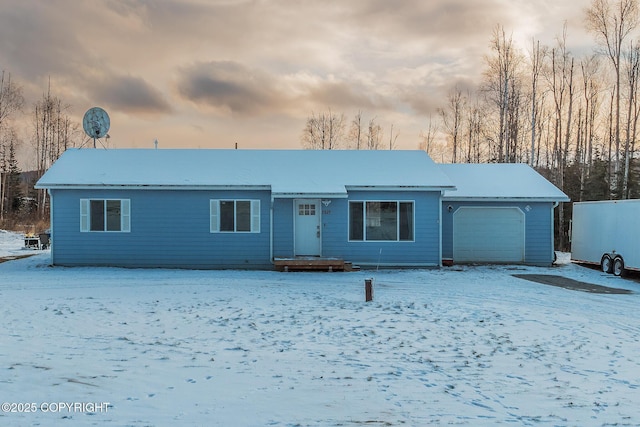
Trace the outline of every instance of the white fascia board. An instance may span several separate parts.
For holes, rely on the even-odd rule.
[[[348,198],[347,193],[310,193],[306,192],[294,193],[278,192],[280,193],[272,193],[272,199],[312,199],[329,198],[333,199],[338,198]]]
[[[553,197],[534,197],[530,198],[522,197],[477,197],[443,196],[442,200],[449,202],[568,202],[571,200],[567,197],[565,198]]]
[[[270,191],[271,186],[243,186],[231,185],[227,186],[203,185],[135,185],[128,184],[124,185],[113,185],[97,184],[93,185],[83,184],[52,184],[50,185],[37,185],[33,188],[40,189],[58,190],[62,189],[73,190],[206,190],[210,191],[215,190],[248,190]]]
[[[455,186],[346,186],[347,191],[446,191],[454,191],[456,190]]]

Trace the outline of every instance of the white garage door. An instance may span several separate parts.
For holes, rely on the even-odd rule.
[[[484,262],[515,263],[524,262],[525,228],[525,220],[524,213],[516,207],[461,207],[454,213],[453,224],[453,242],[454,262]]]

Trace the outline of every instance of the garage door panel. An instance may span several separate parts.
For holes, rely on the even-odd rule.
[[[463,207],[454,212],[453,231],[454,262],[489,262],[518,263],[524,261],[524,214],[520,209],[513,207]]]

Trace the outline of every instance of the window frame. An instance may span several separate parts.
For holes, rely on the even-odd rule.
[[[348,242],[389,242],[406,243],[415,242],[415,200],[350,200],[348,203]],[[384,240],[376,239],[367,239],[367,224],[373,221],[376,218],[367,218],[367,203],[396,203],[396,235],[395,239]],[[410,232],[411,235],[409,239],[401,239],[401,204],[411,204],[411,216],[409,220],[411,227]],[[357,222],[362,228],[358,234],[362,236],[361,240],[352,238],[352,226],[354,222],[352,216],[352,204],[360,204],[359,212],[363,215]]]
[[[131,230],[131,204],[130,199],[108,198],[82,198],[80,201],[80,233],[129,233]],[[102,219],[103,225],[101,229],[92,229],[92,210],[91,206],[94,202],[102,202]],[[120,228],[116,230],[110,228],[110,219],[114,219],[109,216],[109,206],[110,202],[119,202],[119,206]]]
[[[227,234],[231,233],[250,234],[255,234],[260,233],[261,211],[260,213],[261,205],[259,199],[228,199],[210,199],[210,233],[218,233]],[[233,230],[221,230],[221,202],[233,202]],[[240,202],[249,202],[249,230],[238,230],[238,214],[237,203]]]

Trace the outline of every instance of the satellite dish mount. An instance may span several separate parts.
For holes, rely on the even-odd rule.
[[[96,149],[96,140],[107,135],[110,127],[110,119],[106,111],[99,107],[93,107],[86,111],[83,120],[83,127],[86,134],[93,139],[93,145]]]

